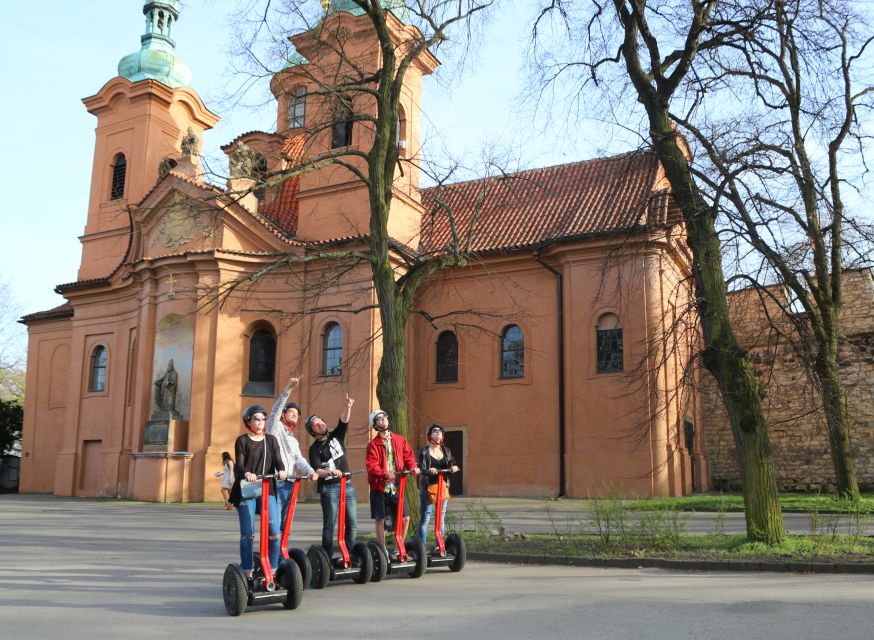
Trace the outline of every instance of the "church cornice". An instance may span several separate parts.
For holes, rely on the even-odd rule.
[[[209,129],[219,122],[220,117],[209,110],[194,90],[187,87],[181,87],[173,89],[155,80],[144,80],[133,82],[121,76],[117,76],[105,84],[97,93],[82,100],[89,113],[98,116],[113,109],[112,101],[119,96],[123,96],[132,102],[143,100],[158,100],[164,107],[168,107],[176,101],[186,107],[192,120],[205,129]]]

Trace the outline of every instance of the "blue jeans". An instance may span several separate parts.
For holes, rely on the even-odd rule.
[[[321,490],[320,498],[323,516],[322,546],[330,557],[333,552],[333,542],[338,513],[340,488],[339,484],[325,484]],[[345,541],[349,551],[354,547],[357,528],[357,517],[356,492],[351,482],[347,482],[346,495],[346,536]]]
[[[244,572],[251,572],[253,568],[253,554],[255,535],[254,521],[261,497],[241,501],[237,509],[240,526],[240,551],[241,565]],[[280,512],[276,496],[269,496],[269,558],[271,566],[275,571],[278,565],[280,556],[280,531],[279,523],[275,516]]]
[[[278,501],[281,511],[281,515],[279,523],[280,532],[283,530],[285,523],[290,503],[292,493],[294,486],[294,482],[281,481],[277,483],[277,493],[276,497]]]
[[[418,535],[423,542],[427,544],[427,529],[436,505],[429,502],[429,495],[426,487],[420,493],[420,506],[421,504],[420,521],[418,531]],[[443,531],[445,537],[445,518],[448,504],[448,500],[444,500],[442,505],[441,520],[441,531]]]

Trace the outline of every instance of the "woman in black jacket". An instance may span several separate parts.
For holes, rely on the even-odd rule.
[[[261,497],[244,498],[241,489],[241,479],[250,482],[259,482],[259,475],[275,474],[280,480],[284,480],[286,476],[278,442],[272,435],[266,434],[266,412],[261,406],[253,405],[245,410],[242,417],[247,432],[239,436],[235,443],[235,481],[230,494],[230,503],[237,507],[240,529],[240,550],[241,566],[247,578],[251,578],[253,570],[253,553],[255,534],[254,520]],[[280,512],[276,498],[275,480],[268,483],[270,493],[269,502],[269,559],[272,567],[277,568],[280,558],[280,543],[281,533],[279,519]]]
[[[458,471],[458,467],[454,463],[451,452],[444,444],[444,428],[440,425],[435,423],[429,427],[427,433],[428,445],[421,448],[418,453],[418,466],[422,471],[420,500],[421,510],[418,534],[422,541],[427,544],[427,528],[434,509],[437,497],[435,488],[438,482],[437,470],[448,470],[453,473]],[[445,517],[448,501],[449,479],[445,478],[444,499],[442,500],[441,529],[445,527]]]

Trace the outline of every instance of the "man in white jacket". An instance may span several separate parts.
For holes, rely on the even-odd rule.
[[[300,381],[300,377],[292,377],[274,404],[268,419],[268,432],[276,438],[279,443],[282,459],[290,478],[296,475],[307,476],[312,480],[317,480],[319,476],[302,454],[298,441],[292,432],[300,420],[300,407],[295,403],[287,401],[292,390],[297,387]],[[281,510],[281,516],[280,527],[284,527],[293,488],[293,481],[286,481],[277,483],[277,492]]]

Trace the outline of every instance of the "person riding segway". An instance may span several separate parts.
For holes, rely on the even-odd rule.
[[[409,444],[403,436],[390,432],[388,415],[384,411],[378,410],[370,414],[370,425],[378,434],[368,443],[365,459],[370,489],[371,514],[375,522],[377,541],[369,544],[374,566],[373,581],[380,581],[386,574],[407,570],[410,576],[416,578],[423,574],[426,566],[425,544],[417,537],[404,541],[409,524],[409,515],[405,502],[404,492],[408,475],[420,472]],[[394,515],[395,550],[389,554],[385,541],[386,521],[393,511]]]
[[[240,524],[240,564],[230,563],[225,570],[223,580],[223,599],[228,615],[240,616],[248,606],[280,602],[288,609],[295,609],[300,605],[303,591],[302,577],[297,564],[288,558],[280,560],[280,534],[278,530],[279,509],[275,497],[274,478],[285,479],[286,475],[276,439],[265,434],[266,415],[262,407],[253,404],[244,411],[243,420],[248,432],[238,437],[235,446],[236,455],[235,482],[230,495],[230,502],[236,506]],[[260,547],[257,567],[253,565],[254,518],[260,510]]]
[[[418,531],[419,538],[427,545],[427,527],[433,512],[434,521],[435,546],[428,549],[428,567],[447,566],[454,572],[461,571],[466,561],[466,548],[462,539],[457,533],[450,534],[444,541],[445,514],[449,499],[449,480],[448,475],[459,470],[449,449],[444,442],[444,429],[441,424],[434,423],[427,430],[427,438],[428,444],[420,449],[417,457],[419,466],[422,470],[420,499],[421,513]]]

